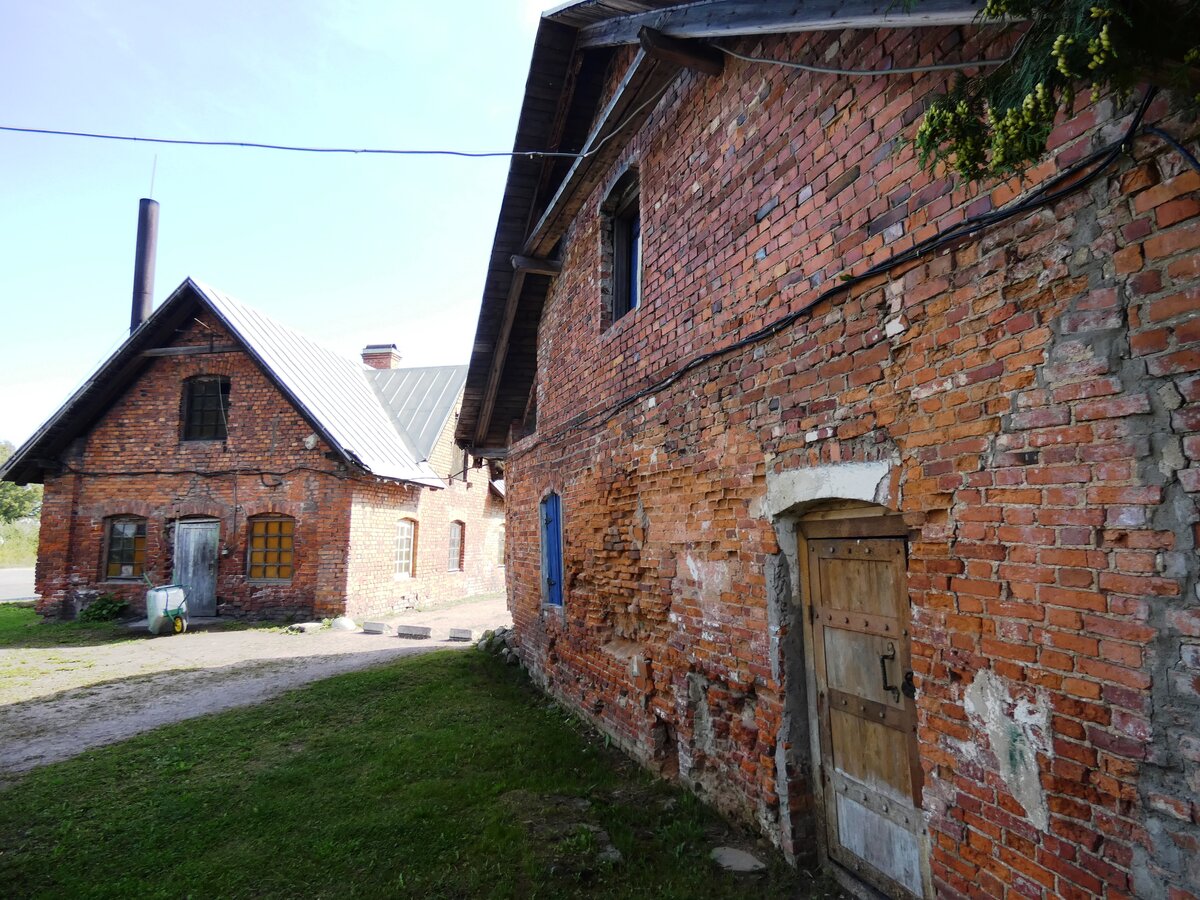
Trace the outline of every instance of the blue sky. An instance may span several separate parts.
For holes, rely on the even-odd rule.
[[[172,147],[0,133],[0,437],[18,444],[36,429],[127,335],[138,201],[151,190],[161,205],[155,298],[157,305],[188,275],[208,282],[350,356],[368,342],[395,342],[411,365],[463,363],[468,357],[507,161],[295,154],[243,149]],[[44,3],[7,3],[0,15],[0,82],[6,86],[0,125],[188,138],[357,147],[511,149],[537,18],[554,0],[465,0],[442,4],[391,0],[171,0],[54,0]]]

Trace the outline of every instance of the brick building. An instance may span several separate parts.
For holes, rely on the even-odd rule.
[[[187,280],[141,325],[101,368],[0,470],[5,480],[45,484],[36,580],[43,615],[70,614],[82,597],[107,592],[128,599],[136,610],[143,605],[146,582],[187,584],[191,613],[278,618],[369,614],[503,590],[503,487],[454,446],[452,438],[466,367],[400,368],[393,345],[366,347],[362,363],[341,357],[211,287]]]
[[[588,150],[578,158],[514,158],[499,219],[457,437],[474,454],[506,461],[509,599],[525,663],[546,690],[585,714],[633,755],[764,831],[793,859],[817,853],[839,876],[898,896],[1195,897],[1200,891],[1200,644],[1196,495],[1200,487],[1200,174],[1147,125],[1195,146],[1196,126],[1173,116],[1166,95],[1080,104],[1050,135],[1051,154],[1021,182],[969,185],[921,171],[908,142],[928,96],[946,85],[944,72],[860,77],[805,71],[727,55],[874,70],[1003,55],[1008,46],[964,4],[943,3],[923,18],[852,3],[809,15],[802,4],[588,0],[546,13],[538,31],[514,149]]]

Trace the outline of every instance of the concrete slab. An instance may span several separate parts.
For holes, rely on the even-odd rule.
[[[463,628],[449,628],[449,640],[454,641],[458,641],[469,642],[473,640],[473,633],[471,629]]]
[[[398,625],[395,630],[398,637],[410,639],[429,639],[432,635],[432,628],[427,626],[407,625]]]
[[[392,631],[392,627],[386,623],[382,622],[364,622],[362,627],[364,632],[370,634],[390,634]]]

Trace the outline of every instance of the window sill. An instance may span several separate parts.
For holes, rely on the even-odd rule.
[[[392,577],[393,581],[396,582],[410,581],[413,580],[414,576],[410,574],[404,574],[394,573]]]
[[[288,585],[292,583],[292,579],[251,579],[247,578],[245,583],[250,584],[273,585]]]
[[[131,577],[120,577],[122,578],[113,577],[97,580],[96,584],[110,584],[123,586],[140,583],[144,584],[144,579],[140,576],[135,576]]]

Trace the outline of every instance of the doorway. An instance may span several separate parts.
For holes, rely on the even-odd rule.
[[[921,801],[922,772],[917,751],[915,692],[912,681],[910,615],[907,581],[907,530],[900,516],[879,508],[863,507],[816,512],[798,521],[799,556],[807,618],[811,624],[821,808],[827,855],[860,879],[893,897],[920,898],[928,893],[924,828]]]
[[[216,590],[219,535],[219,522],[215,520],[193,520],[177,522],[175,537],[173,582],[186,588],[189,614],[193,616],[216,616]]]

